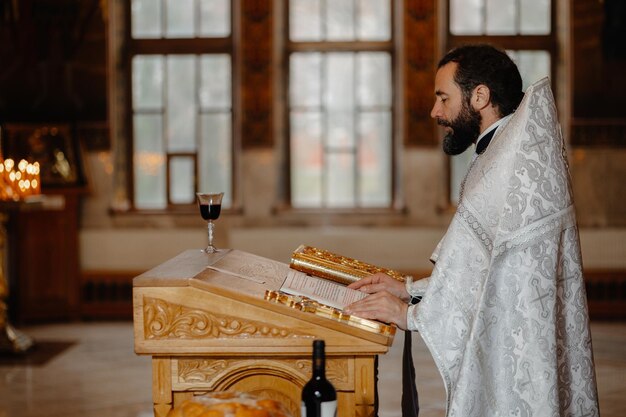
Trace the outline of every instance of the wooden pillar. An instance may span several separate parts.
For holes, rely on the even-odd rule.
[[[434,99],[434,81],[436,66],[436,12],[434,0],[405,0],[403,14],[403,36],[404,40],[402,58],[402,62],[404,85],[404,106],[406,113],[404,130],[405,145],[412,146],[437,146],[437,139],[435,125],[430,117],[430,112]]]

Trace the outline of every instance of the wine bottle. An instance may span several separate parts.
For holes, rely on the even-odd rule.
[[[315,340],[313,343],[313,368],[312,377],[305,385],[302,390],[301,417],[335,417],[337,409],[337,400],[335,388],[326,378],[325,373],[325,344],[324,340]]]

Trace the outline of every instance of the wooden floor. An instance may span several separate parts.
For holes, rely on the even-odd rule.
[[[130,322],[60,324],[21,328],[38,341],[76,342],[43,365],[0,364],[0,417],[151,417],[151,368],[149,358],[134,355],[132,327]],[[592,330],[602,417],[626,417],[626,323],[593,323]],[[441,379],[428,352],[418,335],[414,335],[414,353],[421,410],[420,417],[444,417],[444,391]],[[402,336],[400,332],[388,354],[381,357],[379,363],[379,379],[380,417],[400,417],[400,364]]]

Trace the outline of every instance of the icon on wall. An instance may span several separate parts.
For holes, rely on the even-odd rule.
[[[3,130],[2,141],[2,157],[17,160],[25,159],[30,162],[40,162],[42,188],[75,187],[81,187],[86,185],[81,150],[78,142],[75,138],[69,125],[65,124],[36,125],[30,124],[23,124],[19,125],[6,125]]]

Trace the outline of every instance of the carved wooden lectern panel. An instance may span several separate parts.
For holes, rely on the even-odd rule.
[[[211,269],[211,265],[229,252],[207,256],[196,250],[184,252],[177,257],[135,278],[133,295],[135,338],[135,352],[153,356],[153,397],[155,417],[165,417],[170,410],[186,399],[212,391],[232,390],[250,392],[260,397],[278,400],[296,417],[300,415],[300,391],[311,376],[311,345],[315,338],[325,339],[327,348],[327,375],[337,390],[339,416],[373,416],[376,412],[375,371],[376,355],[385,353],[393,340],[393,334],[381,334],[265,300],[264,292],[279,290],[283,265],[276,266],[276,277],[252,280]]]

